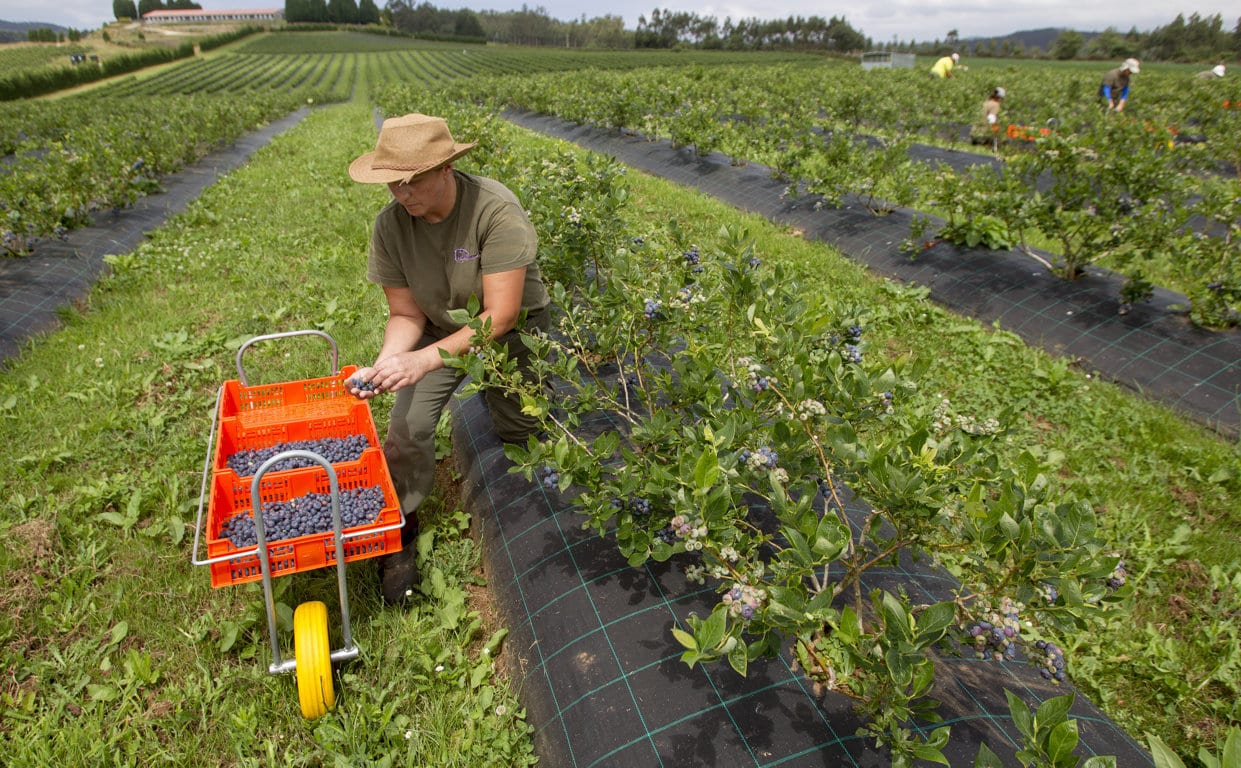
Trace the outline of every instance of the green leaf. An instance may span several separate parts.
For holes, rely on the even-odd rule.
[[[1229,729],[1221,755],[1221,763],[1224,768],[1241,768],[1241,726],[1234,725]]]
[[[743,642],[738,642],[736,646],[729,652],[727,657],[730,665],[735,671],[743,677],[747,674],[749,658],[747,645]]]
[[[955,604],[949,601],[932,604],[917,615],[916,622],[917,634],[920,646],[924,647],[929,642],[934,642],[938,640],[952,623],[955,618]]]
[[[1016,540],[1020,534],[1020,525],[1009,513],[1003,513],[998,522],[1000,529],[1007,539],[1012,540]]]
[[[1035,734],[1032,715],[1027,705],[1019,698],[1009,690],[1005,688],[1005,693],[1008,703],[1011,717],[1018,730],[1027,741],[1034,741]]]
[[[220,638],[218,646],[221,653],[227,653],[235,644],[239,634],[239,628],[236,623],[229,621],[225,621],[222,626]]]
[[[885,657],[891,679],[903,687],[911,682],[914,670],[909,658],[898,647],[892,647],[887,650]]]
[[[946,765],[952,765],[945,756],[940,748],[927,744],[915,744],[911,746],[911,751],[915,757],[921,760]]]
[[[495,657],[508,633],[508,628],[501,628],[495,632],[483,647],[481,652],[484,656]]]
[[[857,614],[851,606],[846,606],[841,611],[839,622],[836,628],[838,634],[843,642],[847,644],[856,644],[861,635],[862,631],[861,623]]]
[[[128,623],[122,620],[112,627],[110,635],[110,645],[115,645],[121,642],[128,634]]]
[[[89,684],[87,687],[87,692],[90,699],[94,701],[107,702],[112,701],[118,698],[120,694],[116,687],[107,685]]]
[[[885,625],[885,633],[890,637],[898,637],[904,640],[912,640],[912,630],[910,624],[910,617],[905,607],[893,596],[889,593],[883,591],[881,604]]]
[[[1093,756],[1086,759],[1082,764],[1080,768],[1118,768],[1115,756]]]
[[[697,651],[699,647],[695,637],[686,631],[673,627],[672,632],[675,639],[684,647],[690,650]]]
[[[1158,736],[1148,733],[1147,738],[1154,762],[1156,768],[1186,768],[1185,764],[1181,760],[1172,749],[1165,744]]]
[[[702,622],[697,635],[700,648],[712,648],[720,644],[726,634],[727,610],[720,604],[711,614],[706,621]]]
[[[1078,727],[1076,719],[1071,719],[1054,726],[1048,738],[1047,753],[1057,767],[1071,758],[1072,752],[1079,742]],[[1076,763],[1075,759],[1072,763]]]
[[[1039,731],[1048,726],[1053,727],[1063,722],[1075,699],[1075,694],[1068,693],[1063,695],[1054,697],[1043,702],[1038,708],[1035,718]]]
[[[711,489],[718,480],[720,473],[719,463],[714,450],[710,447],[706,447],[699,456],[695,469],[695,495],[701,496]]]
[[[813,551],[822,560],[835,560],[844,549],[848,540],[849,532],[834,518],[830,516],[824,516],[819,522],[813,547]]]
[[[979,749],[974,762],[974,768],[1004,768],[1003,763],[997,755],[985,744],[980,744]]]
[[[174,515],[168,518],[166,525],[166,529],[172,544],[176,546],[180,545],[184,539],[187,526],[184,520]]]
[[[1215,484],[1224,484],[1236,478],[1237,472],[1234,467],[1227,465],[1215,471],[1208,477],[1208,482]]]

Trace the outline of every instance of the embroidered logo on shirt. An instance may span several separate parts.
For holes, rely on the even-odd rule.
[[[467,249],[461,248],[456,248],[453,253],[455,262],[460,263],[478,259],[480,258],[480,254],[476,253],[472,254]]]

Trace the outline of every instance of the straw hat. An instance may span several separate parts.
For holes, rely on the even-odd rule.
[[[1122,65],[1122,69],[1128,70],[1130,73],[1135,74],[1139,73],[1139,61],[1135,58],[1127,58]]]
[[[478,142],[459,143],[454,140],[443,118],[414,113],[384,120],[380,130],[375,149],[356,158],[349,166],[349,174],[353,180],[363,183],[389,183],[409,180],[413,177],[449,163],[469,152]]]

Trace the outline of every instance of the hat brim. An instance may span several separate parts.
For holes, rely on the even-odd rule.
[[[433,162],[402,167],[375,167],[376,151],[367,152],[352,161],[348,170],[350,177],[355,181],[361,183],[386,184],[406,181],[452,162],[466,154],[476,146],[477,142],[454,144],[454,150],[447,158],[437,159]]]

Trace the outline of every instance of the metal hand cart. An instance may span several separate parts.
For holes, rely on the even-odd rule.
[[[331,665],[356,658],[360,652],[352,637],[345,571],[346,562],[390,553],[401,549],[400,531],[404,522],[367,402],[355,399],[343,385],[357,367],[338,368],[338,349],[333,337],[320,331],[306,330],[255,336],[240,347],[236,356],[237,380],[225,382],[219,389],[204,467],[191,563],[210,567],[213,587],[256,581],[262,581],[272,655],[270,674],[295,673],[303,717],[314,720],[333,708],[335,701]],[[304,335],[320,336],[330,343],[332,373],[329,377],[251,386],[242,363],[245,352],[255,343]],[[343,639],[343,646],[332,650],[328,636],[328,609],[321,600],[299,604],[294,615],[294,658],[283,659],[277,628],[272,578],[332,565],[336,566]],[[330,494],[332,530],[269,543],[263,508],[264,502],[287,501],[309,492]],[[248,479],[228,467],[227,458],[241,448],[267,448],[304,439],[357,435],[366,435],[368,446],[358,460],[333,464],[312,450],[283,450],[264,461]],[[379,486],[383,492],[383,507],[374,523],[345,529],[340,508],[342,487],[346,489]],[[239,548],[221,534],[225,520],[239,514],[252,514],[257,542],[253,547]],[[311,462],[308,468],[282,469],[291,458]],[[206,557],[199,557],[201,542],[206,539]]]

